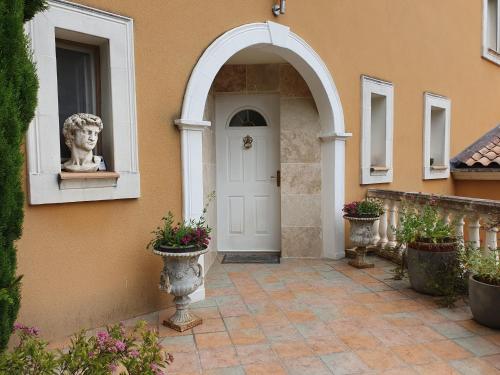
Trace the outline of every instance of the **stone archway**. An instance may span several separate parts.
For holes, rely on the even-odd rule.
[[[230,57],[243,49],[254,46],[265,46],[269,50],[285,59],[300,73],[309,86],[319,112],[322,132],[319,136],[322,142],[321,150],[323,187],[322,193],[323,257],[339,259],[344,255],[344,223],[341,210],[344,203],[345,175],[345,139],[351,135],[345,132],[343,111],[338,92],[328,69],[317,53],[301,38],[284,25],[268,21],[264,23],[247,24],[228,31],[215,40],[205,51],[197,63],[190,77],[184,97],[181,119],[174,121],[181,131],[183,201],[183,215],[185,219],[200,217],[203,206],[202,149],[202,130],[211,124],[203,119],[205,104],[212,83],[217,73]]]

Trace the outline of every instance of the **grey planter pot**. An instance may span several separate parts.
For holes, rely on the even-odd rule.
[[[469,278],[469,301],[473,316],[477,322],[488,327],[496,329],[500,329],[500,286],[486,284],[476,280],[472,274]]]
[[[413,289],[418,292],[435,296],[444,296],[443,288],[450,279],[450,270],[457,261],[457,253],[455,250],[451,251],[430,251],[420,250],[409,246],[407,250],[407,255],[406,259],[410,283]]]

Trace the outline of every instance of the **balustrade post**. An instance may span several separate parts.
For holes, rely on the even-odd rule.
[[[379,247],[383,249],[387,246],[388,241],[387,232],[387,217],[388,205],[387,201],[384,201],[384,205],[383,207],[384,211],[379,220],[379,235],[380,239],[378,242]]]
[[[469,218],[468,230],[469,236],[469,241],[474,247],[479,248],[480,246],[480,220],[479,216],[473,216]]]
[[[485,250],[496,250],[498,247],[497,238],[498,228],[494,226],[486,228],[485,245]]]
[[[372,229],[373,238],[372,239],[372,244],[373,246],[377,246],[380,239],[379,228],[380,220],[376,220],[373,224]]]
[[[397,228],[398,223],[397,216],[398,206],[398,202],[393,200],[390,204],[389,209],[389,226],[387,231],[388,233],[388,241],[387,246],[391,248],[393,248],[397,246],[396,235],[395,229]]]
[[[463,243],[464,239],[464,224],[465,226],[464,214],[460,212],[455,212],[454,216],[455,224],[455,234],[458,239]]]

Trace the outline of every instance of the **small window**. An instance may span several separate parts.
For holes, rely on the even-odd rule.
[[[231,119],[229,123],[229,127],[248,127],[267,126],[267,123],[265,119],[261,114],[254,110],[248,109],[237,112]]]
[[[484,0],[483,19],[483,57],[500,65],[500,0]]]
[[[91,45],[61,40],[59,38],[56,42],[56,53],[57,75],[59,120],[61,160],[64,161],[69,158],[71,154],[65,143],[62,134],[62,130],[64,122],[68,117],[76,113],[89,113],[100,116],[100,83],[99,74],[100,70],[99,55],[99,47]],[[100,156],[101,152],[102,135],[100,135],[98,143],[94,152]]]
[[[429,93],[424,93],[424,106],[425,110],[424,117],[424,179],[437,179],[449,177],[449,148],[450,126],[450,113],[451,103],[449,99],[441,96]]]
[[[368,184],[392,182],[392,140],[393,118],[393,87],[391,83],[368,77],[362,75],[362,123],[361,174],[362,184]]]

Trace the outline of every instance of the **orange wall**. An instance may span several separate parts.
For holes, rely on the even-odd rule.
[[[496,200],[500,200],[500,181],[455,181],[455,195],[462,196],[478,198]]]
[[[223,32],[242,24],[271,20],[285,24],[310,44],[327,64],[338,88],[344,111],[346,130],[354,135],[347,141],[346,170],[346,200],[362,197],[366,188],[359,185],[360,105],[360,74],[371,75],[392,82],[395,88],[394,157],[394,183],[374,187],[453,194],[454,190],[452,180],[422,181],[422,145],[423,91],[430,91],[450,97],[452,101],[451,155],[457,153],[500,121],[500,68],[480,58],[482,2],[466,0],[380,0],[376,1],[348,0],[288,1],[286,14],[274,19],[270,10],[272,0],[212,0],[208,1],[154,0],[139,2],[131,0],[83,0],[83,4],[132,17],[134,22],[137,103],[141,182],[141,199],[39,206],[27,206],[23,237],[19,244],[19,272],[25,275],[20,320],[26,323],[39,325],[49,337],[65,335],[83,326],[92,327],[155,310],[169,303],[157,290],[160,260],[146,252],[145,247],[150,238],[150,232],[169,208],[180,214],[181,203],[180,142],[172,121],[179,117],[185,87],[194,64],[207,46]]]

